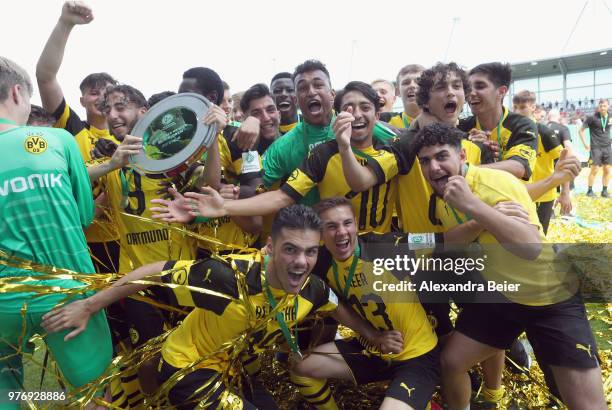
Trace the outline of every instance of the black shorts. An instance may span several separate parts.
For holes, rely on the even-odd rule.
[[[393,398],[408,404],[415,409],[425,409],[439,383],[439,346],[422,355],[411,359],[400,361],[386,361],[377,356],[364,355],[364,348],[356,338],[335,341],[336,346],[351,370],[356,384],[362,384],[387,380],[391,381],[384,396]]]
[[[543,231],[546,236],[548,229],[553,210],[555,200],[552,201],[540,202],[536,202],[536,205],[538,218],[543,228]]]
[[[427,317],[438,338],[448,334],[454,330],[454,327],[450,318],[450,305],[447,301],[446,303],[421,303],[427,315]]]
[[[168,400],[177,410],[190,410],[196,407],[207,409],[215,409],[219,407],[221,403],[222,396],[226,391],[226,386],[221,380],[222,375],[218,372],[212,369],[202,368],[187,374],[174,385],[168,392]],[[165,382],[180,369],[173,367],[161,359],[158,375],[160,384]],[[235,394],[227,392],[232,395],[232,409],[257,409],[254,405]],[[205,402],[200,403],[201,399],[206,399]],[[207,387],[202,389],[202,385]],[[216,387],[214,391],[210,390]],[[198,394],[194,394],[197,390]]]
[[[611,145],[606,147],[591,147],[590,157],[591,165],[599,166],[604,165],[608,165],[612,164],[612,149]]]
[[[125,298],[123,303],[126,320],[130,328],[129,330],[131,342],[133,347],[138,347],[155,337],[160,336],[164,331],[173,327],[186,316],[183,314],[170,310],[156,307],[146,302],[140,301],[130,298]],[[169,296],[170,289],[162,286],[153,286],[144,291],[146,296],[163,305],[167,305],[172,306]],[[180,309],[186,312],[188,309]]]
[[[456,330],[477,341],[499,349],[509,349],[516,338],[525,330],[539,364],[575,368],[594,368],[598,366],[597,349],[595,340],[587,318],[585,307],[580,296],[576,295],[566,301],[546,306],[530,306],[513,303],[489,304],[465,304],[456,322]]]

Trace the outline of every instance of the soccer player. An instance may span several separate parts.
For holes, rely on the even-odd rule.
[[[498,170],[469,166],[461,146],[462,132],[442,124],[432,124],[419,132],[413,143],[413,150],[417,155],[425,176],[438,196],[435,213],[447,230],[470,221],[475,229],[471,238],[466,238],[466,245],[475,240],[486,247],[489,257],[482,277],[499,282],[503,279],[520,285],[520,291],[500,290],[500,296],[506,299],[506,303],[465,304],[456,324],[456,329],[447,342],[441,356],[443,390],[445,399],[452,410],[469,408],[470,388],[467,370],[477,363],[499,354],[501,350],[509,348],[515,338],[525,330],[538,360],[551,368],[565,404],[572,409],[605,409],[601,373],[597,359],[595,343],[580,295],[573,283],[566,283],[551,267],[553,252],[550,246],[543,245],[545,239],[538,221],[535,207],[524,185],[509,173]],[[529,222],[499,213],[493,207],[501,201],[516,201],[529,213]]]
[[[278,108],[279,106],[284,107],[284,104],[278,102],[281,96],[275,96],[265,84],[256,84],[248,89],[244,94],[240,104],[243,111],[249,116],[257,118],[260,123],[260,139],[256,148],[259,154],[262,156],[267,149],[280,135],[285,134],[282,132],[283,110]],[[286,95],[284,90],[282,96]],[[281,80],[277,80],[274,84]]]
[[[551,109],[548,113],[548,118],[547,126],[553,130],[564,147],[572,153],[571,134],[569,130],[565,125],[561,124],[561,116],[559,110],[555,109]]]
[[[247,198],[255,194],[256,189],[261,183],[261,161],[258,151],[245,151],[238,147],[233,138],[240,128],[228,123],[228,116],[217,107],[212,107],[210,116],[217,118],[218,132],[217,139],[207,153],[204,180],[196,184],[205,183],[219,190],[229,199]],[[217,242],[198,240],[198,257],[210,256],[214,252],[231,252],[236,246],[243,247],[253,246],[257,240],[262,226],[262,216],[256,216],[223,217],[202,221],[198,226],[199,234],[215,238]],[[215,104],[222,104],[220,91],[224,87],[221,79],[215,71],[209,68],[195,67],[186,71],[179,87],[179,92],[192,92],[202,95]],[[250,117],[258,123],[258,118]],[[234,185],[239,185],[240,189],[235,188]]]
[[[394,332],[376,330],[339,301],[334,292],[319,278],[310,274],[317,260],[321,223],[315,212],[306,206],[294,205],[282,209],[275,217],[265,256],[261,253],[228,256],[224,259],[210,258],[194,261],[158,262],[135,270],[95,296],[79,303],[66,306],[46,316],[45,325],[50,332],[68,328],[82,329],[91,313],[99,311],[114,301],[132,294],[147,287],[133,282],[143,280],[175,284],[172,289],[164,287],[175,304],[196,307],[169,336],[162,346],[162,358],[159,368],[160,378],[167,384],[170,403],[180,409],[211,408],[230,403],[237,409],[278,408],[269,394],[253,397],[251,402],[241,396],[232,382],[236,364],[240,362],[248,369],[262,351],[285,340],[297,359],[301,355],[294,336],[298,324],[311,314],[328,312],[341,323],[352,328],[381,351],[394,352],[404,341]],[[249,372],[252,385],[257,385],[254,373]]]
[[[46,127],[52,127],[55,123],[55,119],[45,110],[41,107],[37,105],[32,104],[31,107],[30,113],[28,118],[27,125],[33,126]]]
[[[598,103],[598,108],[596,113],[586,119],[579,131],[579,135],[584,146],[590,153],[591,171],[588,178],[588,187],[587,196],[595,196],[592,187],[600,167],[603,167],[601,196],[605,198],[610,197],[607,188],[609,180],[610,165],[612,162],[612,140],[610,134],[610,126],[608,109],[609,105],[608,99],[600,99]],[[589,128],[590,136],[590,144],[586,143],[584,132],[585,128]]]
[[[64,128],[74,136],[83,158],[87,162],[104,153],[112,155],[112,151],[118,142],[109,132],[105,117],[97,108],[97,104],[107,86],[115,85],[116,81],[108,73],[91,73],[80,83],[81,96],[80,102],[86,113],[86,121],[82,120],[65,100],[63,92],[57,78],[68,39],[75,25],[89,24],[93,19],[93,13],[90,7],[80,1],[66,1],[62,8],[61,15],[43,50],[36,67],[36,72],[43,108],[55,118],[55,127]],[[119,236],[116,224],[111,221],[107,212],[101,212],[86,232],[86,237],[93,256],[94,264],[98,272],[116,272],[119,266]],[[105,187],[100,184],[94,184],[94,195],[102,205],[106,204],[103,194]]]
[[[430,217],[430,205],[432,193],[422,174],[419,164],[409,150],[409,143],[418,129],[420,120],[416,119],[416,124],[396,141],[391,144],[400,159],[395,169],[400,176],[398,179],[399,215],[401,229],[405,232],[417,233],[434,232],[441,232],[441,227]],[[443,121],[455,125],[463,105],[468,85],[465,72],[454,63],[439,64],[421,73],[418,90],[416,97],[418,102],[428,116],[433,117],[435,121]],[[370,189],[377,181],[376,170],[370,167],[365,167],[353,160],[348,150],[341,150],[343,171],[349,185],[353,191],[360,192]],[[482,156],[481,146],[466,140],[464,144],[469,149],[470,163],[479,164]]]
[[[171,96],[176,94],[176,92],[172,91],[164,91],[152,95],[148,98],[147,103],[149,107],[150,108],[151,108],[156,104],[161,101]]]
[[[311,355],[296,364],[292,371],[299,376],[319,379],[319,385],[314,387],[315,394],[308,395],[308,401],[320,407],[329,401],[334,402],[329,388],[323,389],[324,379],[332,377],[351,380],[360,385],[376,381],[391,380],[380,409],[425,409],[439,381],[439,362],[436,336],[415,293],[407,292],[396,298],[390,297],[388,292],[376,292],[373,283],[378,280],[385,284],[400,284],[400,279],[388,272],[383,276],[375,273],[366,267],[366,262],[371,260],[366,249],[370,245],[374,247],[385,245],[391,247],[399,242],[406,243],[406,235],[396,233],[381,235],[372,233],[358,236],[356,219],[351,202],[345,198],[338,197],[321,200],[314,208],[321,218],[324,247],[319,251],[319,258],[315,268],[341,300],[376,328],[400,333],[403,341],[396,349],[398,353],[390,355],[371,346],[360,337],[338,340],[315,347]],[[293,376],[293,380],[299,384],[300,379]]]
[[[111,132],[121,142],[110,159],[100,164],[88,167],[88,172],[92,181],[104,179],[109,206],[118,226],[121,246],[119,272],[124,273],[154,261],[171,259],[194,258],[195,248],[193,241],[184,234],[145,220],[151,217],[151,213],[147,208],[147,203],[153,198],[158,198],[159,183],[168,178],[157,178],[141,175],[128,165],[128,157],[139,153],[142,149],[141,139],[129,135],[136,122],[147,112],[147,101],[140,91],[128,85],[120,85],[109,87],[100,103],[100,109],[107,119]],[[125,299],[124,305],[126,318],[130,326],[131,345],[137,347],[163,332],[164,318],[158,309],[144,302],[131,299]],[[151,359],[140,366],[140,387],[143,392],[149,392],[155,389],[157,383],[154,372],[156,364]],[[127,399],[131,405],[137,405],[142,399],[141,395],[130,396]],[[225,115],[217,106],[215,112]]]
[[[59,303],[65,302],[69,297],[68,292],[86,286],[76,278],[35,280],[41,273],[6,265],[16,258],[62,269],[85,273],[95,273],[82,229],[93,220],[94,208],[89,179],[83,161],[73,137],[66,131],[54,128],[25,126],[30,110],[30,100],[33,89],[29,76],[21,67],[4,57],[0,57],[0,156],[3,166],[0,172],[0,206],[3,224],[0,237],[0,249],[3,253],[0,279],[14,278],[12,285],[26,286],[23,291],[0,292],[0,391],[21,391],[24,377],[21,352],[31,352],[30,338],[36,334],[42,335],[62,374],[68,382],[69,390],[83,386],[99,378],[111,362],[112,348],[109,328],[103,310],[94,314],[88,326],[78,335],[68,330],[53,334],[46,334],[41,327],[42,316]],[[3,408],[19,409],[19,401],[3,404]],[[40,294],[30,287],[40,286]],[[81,294],[73,294],[72,298],[81,299]],[[50,270],[41,274],[55,275]],[[96,346],[92,350],[85,346]]]
[[[391,125],[397,128],[409,128],[413,121],[421,112],[421,108],[417,102],[418,79],[426,67],[416,64],[411,64],[402,67],[398,73],[396,80],[397,88],[403,104],[404,111],[400,113],[393,113],[381,115],[381,120],[387,122]]]
[[[550,176],[554,171],[554,163],[559,158],[562,147],[561,142],[553,131],[541,122],[537,122],[534,114],[536,106],[536,97],[535,93],[527,90],[523,90],[516,93],[513,97],[513,112],[520,114],[533,120],[536,124],[538,132],[538,145],[536,161],[533,177],[533,181],[536,182]],[[553,188],[535,200],[539,219],[545,235],[547,234],[549,224],[556,198],[556,189]],[[561,194],[558,199],[561,205],[562,212],[568,213],[572,209],[571,200],[569,193],[570,190],[569,181],[561,186]]]
[[[469,71],[469,83],[471,90],[468,97],[468,102],[474,115],[460,121],[458,128],[470,134],[470,139],[483,142],[488,141],[496,142],[499,149],[498,161],[487,166],[507,171],[525,181],[530,181],[535,165],[537,142],[537,127],[533,121],[519,114],[512,113],[504,107],[502,101],[509,88],[511,80],[511,65],[496,62],[478,65]]]
[[[289,132],[276,140],[268,149],[263,159],[264,174],[263,178],[266,188],[272,189],[288,179],[292,174],[303,162],[317,145],[335,139],[332,127],[334,116],[333,105],[335,92],[332,90],[329,73],[324,64],[316,60],[308,60],[297,66],[293,74],[293,79],[297,94],[297,100],[303,119]],[[373,135],[375,139],[382,142],[394,138],[395,134],[385,127],[377,123],[374,127]],[[317,189],[313,189],[299,202],[310,206],[319,200],[319,193]],[[248,146],[254,146],[255,142],[244,143]]]
[[[280,119],[279,130],[281,135],[284,135],[296,126],[299,120],[297,109],[297,100],[294,82],[293,81],[292,74],[288,72],[280,72],[272,78],[270,86],[275,103],[280,114]]]
[[[239,92],[232,95],[232,99],[234,103],[233,109],[232,112],[232,116],[233,120],[237,122],[241,122],[245,117],[244,113],[241,109],[240,106],[240,102],[244,92]]]
[[[547,113],[545,109],[542,105],[536,104],[533,116],[536,122],[537,123],[541,123],[545,124],[546,122]]]
[[[387,80],[379,79],[372,82],[371,85],[377,93],[379,97],[380,101],[381,110],[381,114],[392,112],[396,97],[395,87],[393,83]]]
[[[390,230],[391,218],[396,196],[396,185],[388,176],[397,174],[397,158],[380,143],[373,144],[373,129],[378,118],[378,98],[376,92],[367,84],[360,82],[351,82],[336,96],[335,103],[336,109],[345,111],[338,116],[332,127],[337,139],[325,142],[314,149],[301,167],[295,170],[285,184],[278,190],[264,193],[248,199],[236,201],[225,201],[213,190],[206,188],[201,191],[211,196],[193,193],[185,193],[188,200],[177,195],[175,201],[154,200],[165,207],[153,209],[159,214],[154,217],[170,222],[190,222],[194,216],[189,207],[185,208],[185,203],[199,202],[198,207],[202,215],[208,217],[222,217],[228,215],[252,215],[271,214],[288,205],[300,201],[317,187],[323,198],[342,196],[350,198],[358,218],[358,228],[360,232],[374,231],[384,233]],[[342,173],[342,158],[339,152],[349,151],[354,160],[371,165],[375,175],[374,182],[370,188],[360,193],[351,191]]]
[[[186,244],[183,236],[160,226],[129,216],[133,215],[149,219],[151,215],[146,206],[150,200],[157,197],[159,179],[141,175],[128,165],[128,158],[123,150],[128,146],[130,150],[129,154],[137,154],[141,148],[140,139],[128,135],[136,123],[146,112],[148,108],[146,100],[140,91],[128,85],[109,87],[100,103],[100,108],[107,119],[111,132],[121,142],[122,151],[114,154],[110,160],[88,168],[91,179],[96,180],[104,176],[106,180],[107,192],[110,207],[117,220],[121,237],[121,252],[119,272],[124,273],[156,260],[191,256],[190,246]]]
[[[223,97],[221,103],[218,105],[221,107],[228,117],[228,118],[232,118],[233,107],[234,103],[232,96],[230,92],[230,88],[229,84],[224,81],[222,81],[223,88],[224,92],[223,93]]]

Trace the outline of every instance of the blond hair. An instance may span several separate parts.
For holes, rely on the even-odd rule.
[[[15,85],[20,85],[26,89],[31,97],[33,90],[32,83],[28,74],[23,68],[8,58],[0,56],[0,102],[8,99],[9,89]]]

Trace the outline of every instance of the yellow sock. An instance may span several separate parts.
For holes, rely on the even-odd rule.
[[[112,396],[111,402],[114,408],[124,408],[128,407],[127,399],[127,395],[123,389],[120,376],[116,374],[110,381],[111,396]]]
[[[307,402],[316,407],[317,410],[338,410],[337,406],[331,391],[328,381],[325,379],[317,379],[302,377],[291,373],[291,380],[298,389],[301,395]]]
[[[489,402],[497,403],[501,402],[502,399],[504,395],[504,387],[502,386],[498,389],[491,389],[485,386],[483,386],[482,391],[482,395],[483,399]]]

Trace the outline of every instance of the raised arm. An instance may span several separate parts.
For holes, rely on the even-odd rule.
[[[49,112],[53,112],[58,108],[64,97],[62,90],[57,79],[57,75],[63,59],[64,53],[68,38],[74,26],[78,24],[89,24],[93,19],[92,9],[81,1],[68,1],[63,4],[61,15],[45,46],[37,64],[36,71],[36,75],[41,96],[42,104],[44,109]]]
[[[342,162],[343,171],[347,182],[352,191],[357,192],[362,192],[367,190],[377,184],[378,180],[376,175],[373,170],[369,167],[361,165],[357,160],[351,149],[350,141],[352,130],[351,123],[355,120],[352,114],[352,110],[349,106],[349,111],[341,112],[337,117],[333,125],[333,128]]]

